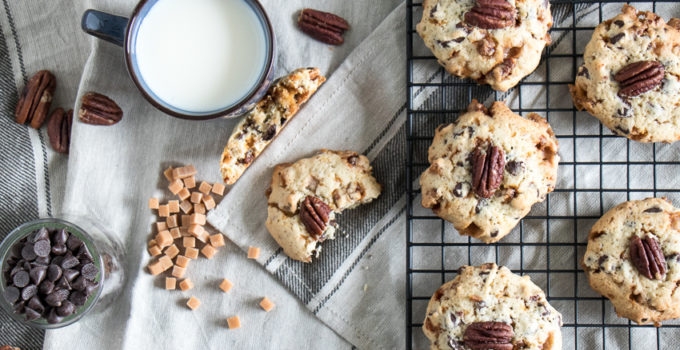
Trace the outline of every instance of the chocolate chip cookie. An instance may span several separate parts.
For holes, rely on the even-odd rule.
[[[371,174],[372,170],[368,158],[355,152],[322,150],[319,154],[312,157],[299,160],[295,163],[278,165],[274,170],[270,187],[267,191],[268,203],[268,214],[266,225],[269,232],[290,258],[305,262],[311,262],[311,258],[321,251],[321,242],[327,239],[334,239],[336,229],[335,216],[343,211],[371,201],[379,196],[382,187]]]
[[[461,115],[455,123],[438,127],[428,154],[430,166],[420,177],[423,207],[431,208],[435,214],[452,223],[459,233],[477,238],[487,243],[496,242],[509,233],[519,220],[528,214],[532,205],[544,199],[555,187],[559,159],[557,141],[549,124],[537,114],[531,113],[525,118],[515,114],[502,102],[495,102],[489,110],[473,99],[466,114]]]
[[[641,324],[652,322],[659,327],[661,321],[680,317],[680,210],[676,208],[665,198],[649,198],[621,203],[606,213],[593,225],[588,238],[588,245],[582,263],[592,287],[611,301],[618,315]]]
[[[553,22],[548,1],[544,0],[424,0],[422,18],[416,29],[426,45],[433,53],[443,67],[450,73],[459,77],[475,79],[479,84],[489,84],[494,90],[505,91],[516,85],[521,79],[534,71],[538,65],[544,47],[550,44],[551,40],[548,32]]]
[[[584,51],[584,63],[578,70],[574,85],[570,87],[575,106],[580,110],[585,110],[597,118],[616,134],[641,142],[674,142],[680,138],[680,19],[673,18],[667,23],[659,16],[651,12],[638,11],[630,5],[624,5],[621,14],[598,25]]]
[[[429,302],[422,330],[432,343],[430,349],[466,349],[497,349],[501,350],[524,349],[561,349],[562,340],[560,328],[562,324],[562,316],[548,303],[542,290],[532,282],[528,276],[518,276],[505,267],[500,267],[490,262],[479,267],[471,266],[463,266],[455,279],[444,284],[435,292]]]

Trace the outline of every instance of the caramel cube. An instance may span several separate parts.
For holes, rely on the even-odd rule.
[[[161,254],[161,248],[156,245],[152,245],[154,246],[149,247],[148,251],[151,256],[153,257],[157,256]]]
[[[170,245],[165,251],[165,255],[172,259],[179,254],[179,250],[175,244]]]
[[[162,231],[167,230],[167,223],[162,221],[158,221],[160,222],[156,222],[156,228],[158,232]]]
[[[199,192],[192,192],[190,201],[193,203],[201,203],[203,195],[203,194]]]
[[[203,243],[207,243],[209,240],[209,236],[208,232],[205,230],[194,237]]]
[[[158,275],[164,271],[163,268],[163,267],[160,261],[158,261],[154,263],[148,265],[149,272],[153,275],[155,276]]]
[[[158,209],[158,215],[161,217],[168,217],[169,215],[169,206],[167,205],[160,205]]]
[[[219,233],[209,237],[210,243],[213,247],[221,247],[225,245],[224,236],[220,233]]]
[[[170,277],[166,277],[165,280],[165,289],[168,290],[175,290],[176,288],[176,278]]]
[[[228,327],[230,329],[236,329],[241,327],[241,325],[240,320],[238,316],[234,316],[227,319]]]
[[[166,255],[164,255],[157,261],[161,264],[162,270],[163,271],[165,271],[171,268],[173,265],[171,258]]]
[[[198,249],[194,248],[185,248],[185,252],[184,256],[191,259],[197,259],[198,257],[198,253],[199,253]]]
[[[200,306],[201,302],[196,298],[192,296],[187,302],[187,306],[192,310],[194,310],[198,308]]]
[[[168,187],[168,188],[173,195],[177,195],[179,192],[183,187],[184,186],[182,181],[178,179],[176,179],[172,181]]]
[[[165,230],[158,233],[155,239],[157,243],[160,248],[164,248],[171,245],[173,243],[173,239],[169,231]]]
[[[199,191],[205,195],[207,195],[211,192],[212,188],[212,186],[208,183],[204,181],[200,183],[199,190]]]
[[[212,196],[208,195],[205,195],[203,198],[203,202],[206,210],[212,210],[214,207],[215,209],[216,204]]]
[[[206,218],[205,214],[201,214],[195,213],[191,215],[191,223],[195,225],[205,225],[206,223]]]
[[[173,177],[178,178],[182,179],[196,175],[197,171],[193,165],[187,165],[173,170]]]
[[[198,203],[193,205],[194,213],[200,214],[204,214],[206,213],[206,209],[205,205],[201,203]]]
[[[148,246],[149,247],[153,247],[151,246],[157,245],[157,243],[155,239],[151,239],[150,241],[149,239]]]
[[[179,227],[175,227],[170,230],[170,233],[173,239],[178,239],[182,237],[180,228]]]
[[[201,251],[201,252],[206,258],[210,259],[216,254],[217,250],[218,249],[216,249],[210,245],[205,245]]]
[[[224,280],[220,283],[219,287],[222,291],[226,293],[227,292],[233,287],[233,284],[227,279],[222,279]]]
[[[212,192],[220,196],[223,196],[225,189],[226,188],[224,184],[220,183],[215,183],[212,188]]]
[[[191,189],[195,187],[196,185],[195,176],[191,176],[183,179],[186,188]]]
[[[191,261],[192,260],[182,255],[178,255],[175,261],[176,266],[183,267],[181,268],[186,268],[188,265],[189,261]]]
[[[173,277],[179,278],[183,278],[186,271],[186,268],[175,265],[173,268],[172,273],[171,273]]]
[[[174,170],[172,166],[171,166],[163,172],[164,175],[169,182],[173,181],[174,179],[173,174],[173,170]]]
[[[181,218],[181,226],[186,227],[188,228],[191,224],[191,215],[182,215]]]
[[[267,312],[271,311],[274,307],[275,305],[271,300],[266,297],[264,297],[259,304],[262,308],[264,310]]]
[[[191,248],[195,247],[195,238],[193,237],[183,237],[183,241],[182,242],[184,247],[187,248]]]
[[[259,257],[260,253],[260,248],[251,246],[249,246],[247,255],[248,259],[256,259]]]
[[[191,195],[190,191],[186,188],[182,188],[177,194],[177,195],[180,199],[181,200],[187,200]]]
[[[180,203],[180,207],[181,211],[185,214],[190,214],[193,208],[193,206],[191,202],[185,199]]]
[[[185,279],[179,283],[179,286],[182,291],[184,291],[192,289],[194,286],[190,279],[188,278]]]
[[[195,237],[197,237],[204,232],[204,230],[203,226],[195,224],[193,224],[189,226],[188,232]]]
[[[179,213],[180,208],[179,205],[179,201],[177,200],[170,200],[168,203],[169,211],[171,214],[178,213]]]
[[[148,205],[149,209],[158,209],[159,205],[159,201],[158,198],[153,198],[153,197],[148,200]]]
[[[178,227],[178,222],[177,215],[171,215],[167,217],[166,222],[168,228],[173,228]]]

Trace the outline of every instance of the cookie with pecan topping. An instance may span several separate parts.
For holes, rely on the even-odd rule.
[[[598,25],[584,51],[584,64],[579,67],[574,83],[570,88],[575,106],[580,110],[585,110],[599,120],[616,134],[639,142],[673,142],[680,139],[680,19],[673,18],[667,23],[659,16],[651,12],[639,11],[629,5],[624,5],[621,14]]]
[[[648,198],[621,203],[604,214],[593,226],[588,237],[588,245],[582,261],[582,265],[593,289],[610,299],[618,315],[632,320],[640,324],[653,323],[658,326],[661,321],[680,318],[680,210],[676,208],[665,198]]]
[[[379,196],[382,187],[372,175],[372,168],[367,157],[351,151],[337,151],[323,150],[318,154],[312,157],[299,160],[291,164],[279,164],[274,170],[270,187],[267,191],[268,205],[268,214],[266,225],[269,232],[290,258],[304,262],[311,262],[312,256],[318,255],[321,249],[321,242],[327,239],[334,239],[336,230],[335,217],[343,211],[370,202]]]
[[[424,0],[422,20],[415,28],[439,62],[449,73],[462,78],[471,78],[482,84],[488,84],[495,90],[506,91],[516,85],[520,80],[534,71],[539,64],[542,51],[551,41],[548,31],[553,24],[549,2],[544,0]]]
[[[531,281],[528,276],[519,276],[513,273],[507,268],[490,263],[479,266],[462,266],[455,279],[444,284],[434,293],[429,302],[425,319],[423,323],[423,331],[431,343],[430,349],[458,349],[462,350],[475,349],[497,349],[501,350],[524,349],[535,349],[554,350],[561,349],[562,341],[560,328],[562,324],[562,315],[549,304],[543,291]]]
[[[438,127],[428,153],[429,167],[421,176],[420,181],[423,207],[432,209],[435,214],[452,223],[459,233],[477,238],[487,243],[496,242],[509,233],[522,217],[528,214],[532,205],[543,200],[555,187],[559,159],[557,141],[549,124],[537,114],[531,113],[525,118],[515,114],[502,102],[495,102],[489,110],[473,100],[465,114],[461,115],[455,123]]]

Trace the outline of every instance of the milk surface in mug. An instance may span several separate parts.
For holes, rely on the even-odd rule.
[[[264,29],[253,9],[242,0],[159,0],[149,11],[141,23],[137,35],[135,50],[136,62],[143,81],[154,94],[170,106],[191,112],[208,112],[223,109],[246,97],[256,84],[266,67],[266,45]]]

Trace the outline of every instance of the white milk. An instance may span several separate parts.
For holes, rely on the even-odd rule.
[[[135,48],[138,68],[142,78],[149,88],[162,100],[171,106],[192,112],[207,112],[225,108],[245,97],[257,82],[265,66],[266,54],[265,33],[254,11],[243,0],[159,0],[149,11],[139,27]]]

